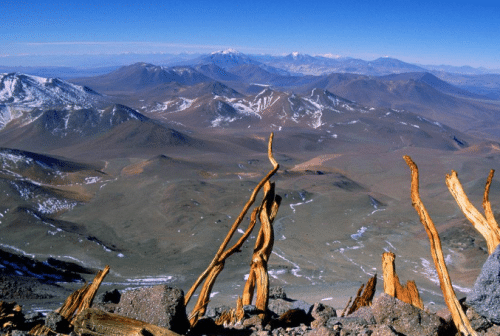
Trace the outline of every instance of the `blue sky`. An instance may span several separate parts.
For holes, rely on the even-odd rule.
[[[52,0],[40,1],[2,0],[0,14],[0,66],[3,58],[25,55],[59,55],[90,54],[210,52],[231,47],[247,54],[286,54],[296,51],[313,55],[328,54],[354,57],[369,60],[384,56],[394,57],[407,62],[425,64],[469,65],[476,67],[500,68],[500,2],[479,0],[457,1],[354,1],[286,1],[282,0],[266,1],[136,1],[88,1],[75,2]]]

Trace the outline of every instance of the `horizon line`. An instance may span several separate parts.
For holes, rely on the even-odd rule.
[[[158,47],[197,49],[201,49],[212,50],[207,52],[186,50],[178,51],[149,51],[141,52],[137,51],[109,52],[91,52],[85,53],[81,52],[42,53],[35,53],[0,54],[0,58],[16,58],[39,57],[80,57],[84,56],[88,57],[138,55],[179,55],[186,54],[191,55],[213,53],[231,50],[237,51],[242,50],[270,50],[266,48],[241,47],[231,47],[224,45],[199,45],[175,43],[132,41],[122,42],[112,41],[108,42],[96,41],[61,41],[59,42],[21,42],[15,43],[16,45],[33,46],[49,46],[66,45],[81,46],[90,45],[101,46],[105,45],[114,46],[132,45]],[[240,52],[250,56],[286,56],[296,54],[305,55],[315,57],[323,57],[333,59],[351,58],[366,61],[371,61],[383,58],[390,58],[398,60],[405,63],[422,66],[440,66],[463,67],[469,67],[475,69],[483,69],[496,71],[500,71],[500,67],[491,67],[482,65],[478,66],[474,66],[466,64],[458,65],[452,65],[444,63],[427,63],[411,61],[404,61],[397,56],[393,56],[385,54],[381,56],[374,55],[372,59],[329,53],[308,53],[294,51],[290,52],[272,53],[256,52]],[[26,65],[16,65],[20,67]]]

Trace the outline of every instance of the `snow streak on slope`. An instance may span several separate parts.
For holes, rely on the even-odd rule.
[[[156,105],[149,111],[154,113],[157,112],[166,112],[173,113],[182,111],[187,109],[191,107],[192,105],[196,100],[197,99],[191,99],[180,97],[173,100],[166,101],[162,103],[156,103]]]
[[[179,97],[164,102],[142,107],[152,113],[163,114],[162,118],[173,119],[177,117],[167,114],[182,112],[187,110],[210,114],[209,124],[213,127],[221,127],[246,117],[261,119],[265,116],[271,118],[279,118],[279,123],[290,121],[294,124],[302,124],[307,127],[318,128],[324,125],[323,117],[325,110],[336,114],[346,110],[353,110],[359,108],[351,102],[336,96],[326,90],[313,89],[309,95],[300,95],[276,91],[268,87],[254,96],[238,97],[229,97],[222,94],[210,94],[194,99]]]
[[[272,106],[280,100],[281,96],[275,92],[269,89],[265,89],[258,94],[252,99],[238,98],[226,99],[226,101],[242,114],[251,115],[255,115],[261,117],[261,113],[268,108]]]

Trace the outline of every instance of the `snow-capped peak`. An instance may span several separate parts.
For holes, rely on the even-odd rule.
[[[226,55],[230,55],[232,54],[237,55],[241,55],[242,53],[234,49],[230,48],[229,48],[225,50],[215,51],[217,52],[212,52],[212,55],[219,54]]]
[[[96,98],[100,96],[91,90],[82,86],[77,85],[55,78],[46,78],[16,73],[0,74],[0,103],[6,104],[27,105],[31,107],[38,107],[44,104],[58,105],[73,104],[78,104],[84,106],[89,105]]]
[[[34,109],[45,108],[50,108],[63,106],[82,107],[86,108],[92,106],[102,98],[99,94],[86,87],[77,85],[55,78],[46,78],[17,73],[0,74],[0,129],[13,119],[19,117],[22,112],[28,112]]]
[[[287,56],[288,58],[293,60],[296,61],[302,61],[306,60],[311,57],[310,56],[306,54],[303,54],[297,51],[295,51],[293,52]]]

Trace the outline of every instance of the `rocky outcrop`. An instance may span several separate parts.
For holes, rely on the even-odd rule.
[[[483,266],[481,272],[474,285],[472,293],[467,298],[466,304],[472,308],[479,314],[497,324],[500,324],[500,254],[500,246],[497,246],[493,253],[488,258]]]
[[[418,335],[422,336],[427,335],[444,335],[444,332],[447,327],[444,320],[434,314],[431,314],[412,305],[404,302],[386,294],[381,294],[373,303],[371,308],[376,324],[383,325],[390,325],[396,332],[407,335]]]
[[[189,326],[184,305],[184,292],[180,289],[163,285],[158,285],[158,286],[143,288],[127,291],[122,294],[119,302],[115,310],[116,314],[139,320],[162,327],[166,328],[181,334],[185,333]]]

